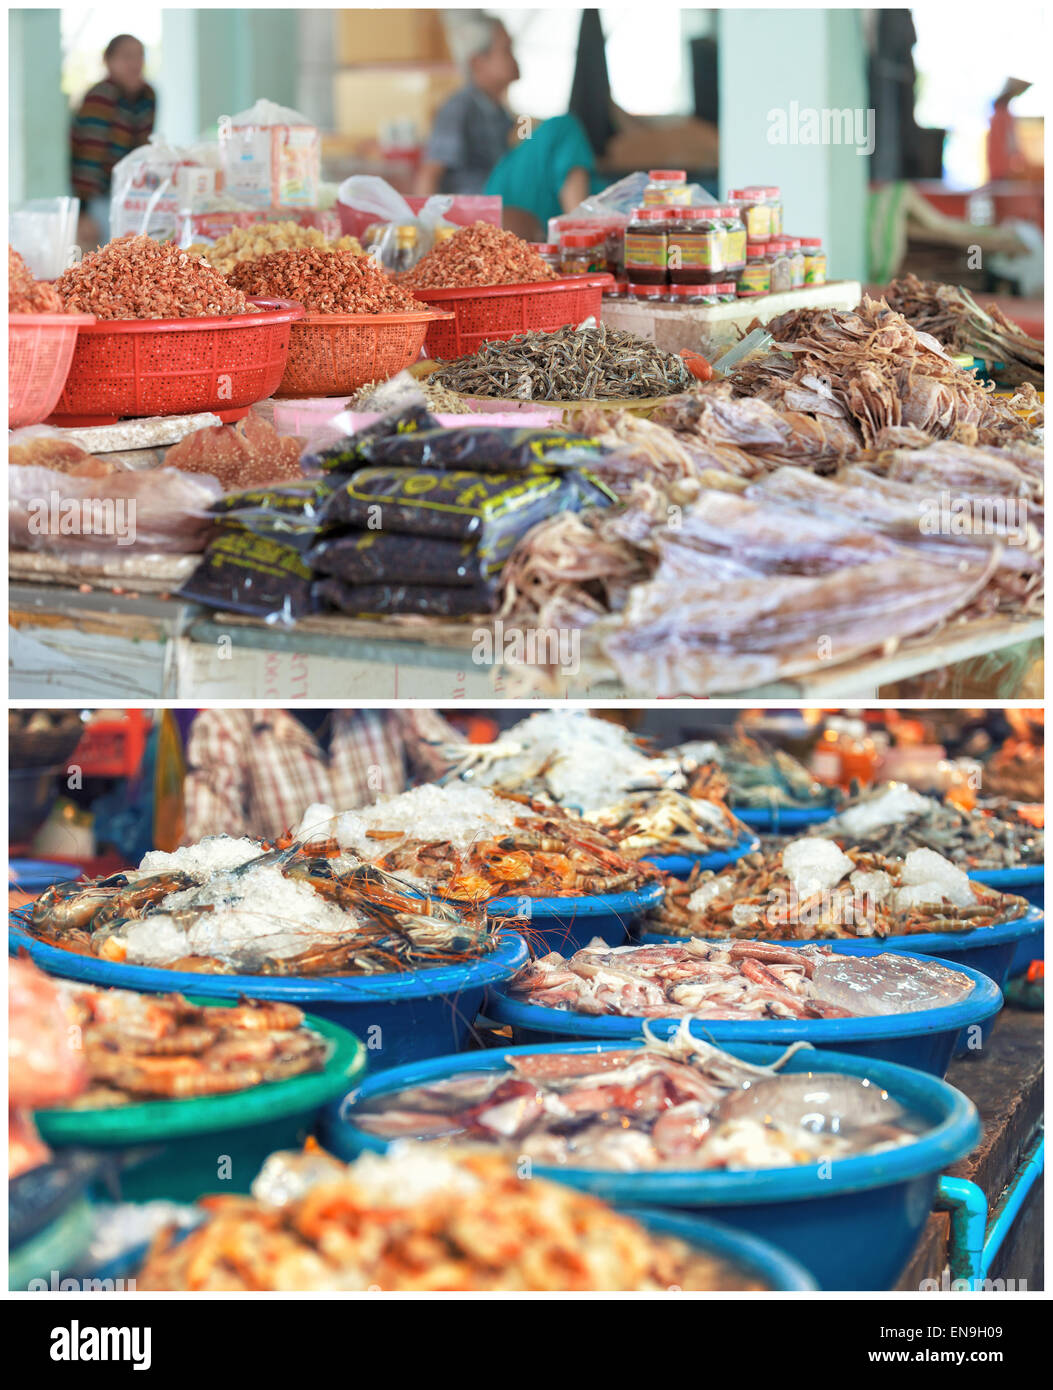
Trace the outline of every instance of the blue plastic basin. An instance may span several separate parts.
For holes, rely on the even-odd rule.
[[[508,896],[486,902],[487,915],[497,917],[517,917],[526,914],[529,919],[529,929],[541,955],[540,944],[548,951],[557,951],[567,954],[580,949],[597,936],[611,945],[622,945],[627,940],[629,926],[636,918],[659,905],[664,897],[664,886],[658,881],[626,893],[573,897],[530,898],[523,896]]]
[[[822,1050],[840,1051],[914,1067],[937,1077],[945,1076],[960,1030],[994,1016],[1002,1006],[1002,991],[985,975],[958,962],[938,961],[969,976],[974,986],[967,1000],[949,1006],[899,1015],[846,1019],[728,1021],[692,1019],[690,1025],[692,1033],[724,1048],[733,1043],[789,1044],[800,1039]],[[674,1033],[683,1020],[587,1015],[525,1003],[510,996],[504,983],[489,988],[482,1010],[492,1021],[511,1026],[515,1043],[528,1044],[586,1040],[609,1041],[641,1038],[645,1020],[654,1034],[661,1037]],[[860,943],[830,942],[839,953],[851,955],[893,954],[882,948]],[[913,953],[895,951],[896,955],[911,957]]]
[[[338,1024],[356,1034],[365,1045],[371,1071],[456,1051],[467,1044],[486,987],[508,976],[524,964],[528,955],[525,941],[517,932],[503,932],[494,953],[468,964],[370,976],[282,977],[196,973],[116,963],[74,953],[35,939],[14,922],[9,929],[9,952],[25,947],[40,967],[53,974],[94,984],[164,994],[175,991],[211,999],[263,998],[284,1000]]]
[[[41,892],[48,887],[62,882],[76,880],[82,876],[83,871],[80,865],[65,862],[25,859],[11,859],[8,864],[12,874],[9,883],[9,888],[30,892]]]
[[[884,950],[904,950],[908,953],[937,957],[947,964],[968,967],[985,975],[997,985],[1000,991],[1004,989],[1014,955],[1022,942],[1042,938],[1044,914],[1038,907],[1032,907],[1024,916],[1016,920],[960,932],[925,933],[885,937],[880,944]],[[981,1049],[986,1043],[987,1027],[975,1023],[960,1031],[955,1055]],[[680,942],[685,938],[665,934],[642,933],[637,937],[642,944]],[[797,942],[780,944],[822,944],[840,948],[842,944],[852,944],[833,939],[809,943]]]
[[[999,870],[979,870],[970,872],[969,877],[990,887],[1025,897],[1034,906],[1044,909],[1044,863]],[[1022,939],[1016,945],[1008,972],[1011,977],[1023,973],[1035,959],[1044,959],[1044,934],[1038,933]]]
[[[751,835],[740,840],[728,850],[703,854],[676,854],[653,856],[643,861],[664,872],[678,878],[687,878],[696,868],[718,871],[728,866],[744,856],[759,849],[761,843],[757,837]]]
[[[762,1282],[770,1291],[814,1291],[817,1286],[809,1273],[799,1263],[767,1241],[702,1217],[647,1207],[623,1206],[619,1204],[620,1210],[637,1220],[655,1234],[677,1238],[696,1248],[723,1259]]]
[[[784,807],[732,808],[738,819],[752,828],[766,834],[793,834],[799,830],[828,820],[837,814],[837,808],[832,806],[788,808]]]
[[[706,1212],[735,1229],[766,1238],[802,1264],[825,1290],[885,1290],[894,1287],[907,1263],[933,1205],[940,1174],[974,1148],[982,1131],[973,1103],[946,1082],[900,1065],[844,1054],[799,1052],[788,1059],[786,1072],[820,1070],[868,1078],[925,1120],[929,1128],[913,1142],[891,1151],[839,1160],[831,1165],[807,1164],[789,1168],[736,1171],[677,1171],[628,1173],[533,1164],[534,1173],[581,1188],[616,1203]],[[344,1111],[350,1118],[323,1121],[324,1143],[347,1161],[366,1150],[385,1152],[388,1142],[362,1131],[353,1122],[355,1102],[464,1071],[501,1070],[507,1055],[530,1053],[597,1053],[627,1046],[626,1042],[562,1044],[479,1053],[412,1064],[368,1079],[346,1099]],[[734,1043],[725,1050],[751,1063],[771,1063],[784,1051],[781,1047]]]

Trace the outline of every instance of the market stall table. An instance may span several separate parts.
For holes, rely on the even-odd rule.
[[[12,698],[199,698],[427,698],[435,701],[512,696],[516,668],[477,660],[477,634],[490,625],[408,618],[366,620],[331,614],[305,618],[289,629],[237,614],[209,613],[195,605],[155,595],[91,591],[15,581],[9,589],[11,688]],[[883,685],[1038,639],[1043,633],[1042,619],[990,620],[946,627],[935,636],[901,646],[895,653],[868,657],[748,690],[721,693],[721,698],[872,698]],[[564,677],[554,698],[649,696],[653,691],[624,691],[610,668],[593,666],[584,655],[581,669]]]

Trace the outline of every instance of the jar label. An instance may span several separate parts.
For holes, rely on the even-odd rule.
[[[766,240],[771,234],[771,210],[767,205],[757,204],[747,208],[740,209],[746,228],[749,240],[758,241]]]
[[[725,232],[724,247],[725,265],[741,265],[746,261],[747,249],[747,232],[743,229],[730,229]]]
[[[667,262],[667,244],[665,236],[658,237],[651,235],[626,232],[624,258],[626,267],[633,266],[641,266],[665,269]]]
[[[771,281],[771,266],[765,262],[750,263],[743,269],[739,281],[739,293],[770,293]]]
[[[705,270],[718,270],[724,267],[720,252],[720,236],[716,231],[703,231],[701,232],[676,233],[670,238],[668,249],[668,265],[672,271],[681,268]]]
[[[804,272],[804,284],[809,285],[820,285],[826,282],[826,259],[825,252],[806,256]]]
[[[691,190],[686,184],[663,189],[651,190],[645,189],[643,200],[643,205],[648,207],[657,206],[687,206],[691,204]]]

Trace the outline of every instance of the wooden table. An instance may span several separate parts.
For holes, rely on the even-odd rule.
[[[515,667],[478,656],[478,635],[491,632],[491,622],[401,618],[366,620],[335,614],[316,615],[285,628],[240,615],[210,612],[191,604],[143,592],[135,595],[13,581],[10,586],[10,694],[19,699],[75,698],[81,701],[179,698],[199,700],[259,698],[273,700],[422,698],[440,705],[471,699],[487,702],[515,697],[617,699],[653,698],[653,691],[624,689],[606,660],[599,661],[583,636],[580,664],[549,690],[524,689]],[[689,698],[799,700],[875,699],[880,686],[1042,638],[1042,619],[951,624],[929,638],[906,642],[887,655],[879,652],[760,687]]]
[[[972,1099],[981,1114],[983,1137],[976,1151],[949,1170],[951,1175],[975,1182],[987,1196],[989,1211],[1015,1172],[1043,1117],[1043,1013],[1006,1007],[998,1019],[984,1052],[953,1061],[946,1080]],[[991,1267],[988,1278],[1025,1281],[1028,1292],[1043,1289],[1043,1181],[1036,1181]],[[915,1291],[927,1278],[939,1281],[948,1262],[949,1214],[940,1212],[930,1216],[918,1246],[898,1288]]]

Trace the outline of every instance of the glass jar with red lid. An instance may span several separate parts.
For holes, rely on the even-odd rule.
[[[668,244],[670,223],[674,211],[665,207],[639,207],[633,211],[631,220],[625,229],[624,254],[625,276],[633,284],[665,284],[668,279]]]
[[[712,284],[724,276],[722,246],[724,234],[720,221],[714,216],[712,207],[698,206],[672,210],[668,230],[667,259],[670,284]]]

